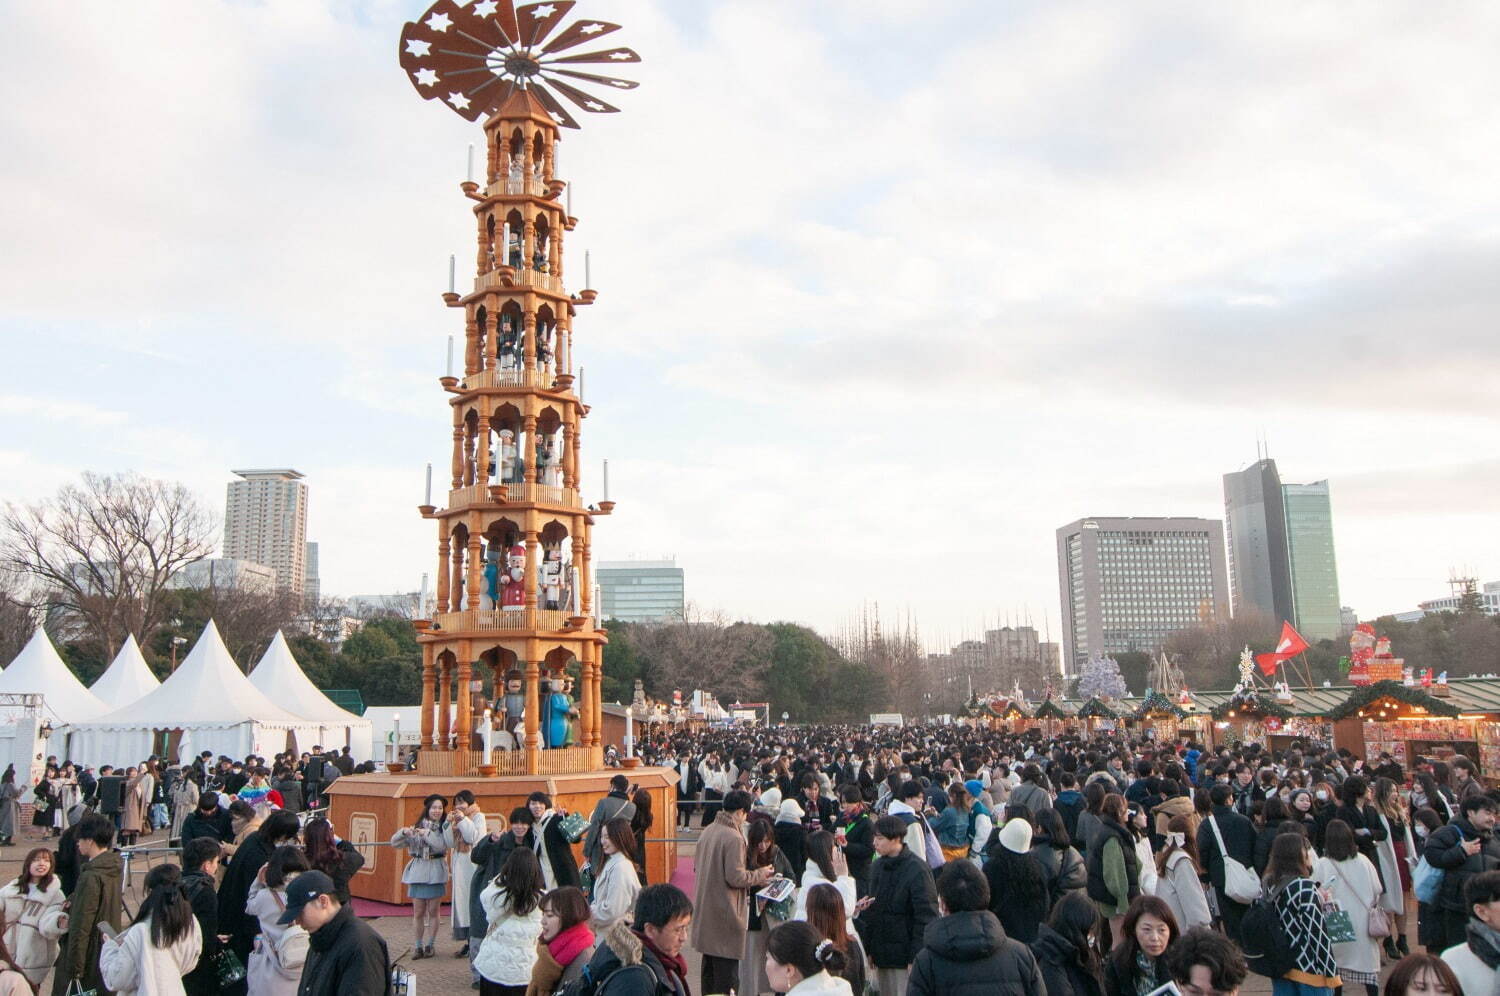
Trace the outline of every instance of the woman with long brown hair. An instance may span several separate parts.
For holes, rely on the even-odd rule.
[[[46,847],[36,847],[26,855],[17,878],[0,889],[0,914],[3,918],[3,942],[16,968],[27,976],[33,986],[39,986],[57,959],[60,938],[66,929],[66,897],[55,873],[53,851]]]
[[[1384,890],[1381,899],[1381,905],[1396,920],[1393,935],[1386,938],[1384,944],[1386,954],[1394,960],[1409,953],[1406,931],[1406,898],[1412,886],[1408,856],[1417,854],[1408,819],[1408,809],[1393,779],[1382,777],[1374,781],[1374,808],[1377,818],[1387,832],[1385,839],[1377,842],[1376,848]]]
[[[1291,941],[1294,967],[1280,979],[1273,980],[1273,992],[1294,991],[1305,994],[1325,990],[1330,992],[1341,984],[1331,942],[1325,927],[1320,885],[1312,876],[1312,856],[1307,839],[1300,833],[1281,833],[1273,842],[1269,865],[1263,880],[1266,897],[1276,906],[1283,929]],[[1293,984],[1290,988],[1281,982]]]
[[[752,894],[750,899],[744,953],[739,963],[739,993],[759,993],[769,991],[765,970],[766,943],[770,931],[786,920],[786,916],[777,916],[772,907]],[[794,870],[787,856],[778,848],[772,821],[764,814],[753,814],[747,821],[746,871],[752,871],[770,865],[778,877],[794,879]]]
[[[1179,814],[1168,823],[1165,848],[1155,857],[1158,874],[1154,894],[1167,903],[1182,930],[1210,924],[1212,916],[1201,880],[1202,869],[1197,850],[1191,817]]]
[[[628,819],[617,817],[605,823],[598,838],[605,856],[604,865],[592,889],[593,924],[596,931],[602,931],[614,921],[633,911],[635,899],[642,886],[636,869],[635,838]]]
[[[819,883],[806,890],[805,903],[806,920],[817,932],[845,957],[845,966],[837,974],[848,982],[854,994],[865,993],[865,960],[863,950],[855,934],[847,929],[852,910],[846,908],[844,898],[837,888],[827,883]]]

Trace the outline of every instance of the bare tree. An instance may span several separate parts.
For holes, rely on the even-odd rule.
[[[295,636],[303,607],[303,599],[291,592],[265,588],[225,585],[208,585],[183,589],[180,593],[184,617],[191,616],[196,620],[213,620],[229,652],[243,670],[249,670],[268,646],[279,629]]]
[[[103,475],[84,473],[81,485],[64,485],[53,498],[23,506],[7,503],[1,520],[0,565],[28,580],[34,587],[44,608],[68,615],[81,642],[94,645],[107,657],[112,657],[130,633],[146,644],[163,623],[168,580],[184,567],[211,554],[215,524],[209,510],[182,484],[147,479],[135,474]]]
[[[33,634],[37,624],[36,607],[14,574],[0,569],[0,665],[6,665],[18,655]]]

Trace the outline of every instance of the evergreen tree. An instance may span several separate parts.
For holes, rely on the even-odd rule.
[[[1127,688],[1118,663],[1113,657],[1093,657],[1086,662],[1078,683],[1078,694],[1081,698],[1100,697],[1124,697],[1127,693]]]

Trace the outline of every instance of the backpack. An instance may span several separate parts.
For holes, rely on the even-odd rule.
[[[584,967],[580,975],[557,992],[555,996],[595,996],[607,993],[609,984],[623,973],[645,971],[650,981],[650,991],[656,991],[656,976],[646,964],[625,965],[620,964],[601,979],[596,980],[593,975],[593,966],[591,962]]]
[[[1241,919],[1239,940],[1247,965],[1252,972],[1273,979],[1279,979],[1296,967],[1294,949],[1283,927],[1277,901],[1280,890],[1253,900]]]
[[[924,817],[915,813],[898,813],[897,816],[908,826],[920,821],[923,830],[924,852],[924,858],[930,870],[943,867],[946,862],[935,834]]]

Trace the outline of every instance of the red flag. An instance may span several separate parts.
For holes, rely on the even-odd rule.
[[[1265,675],[1273,674],[1281,662],[1304,652],[1309,646],[1289,622],[1284,622],[1281,636],[1275,651],[1256,655],[1255,660]]]

